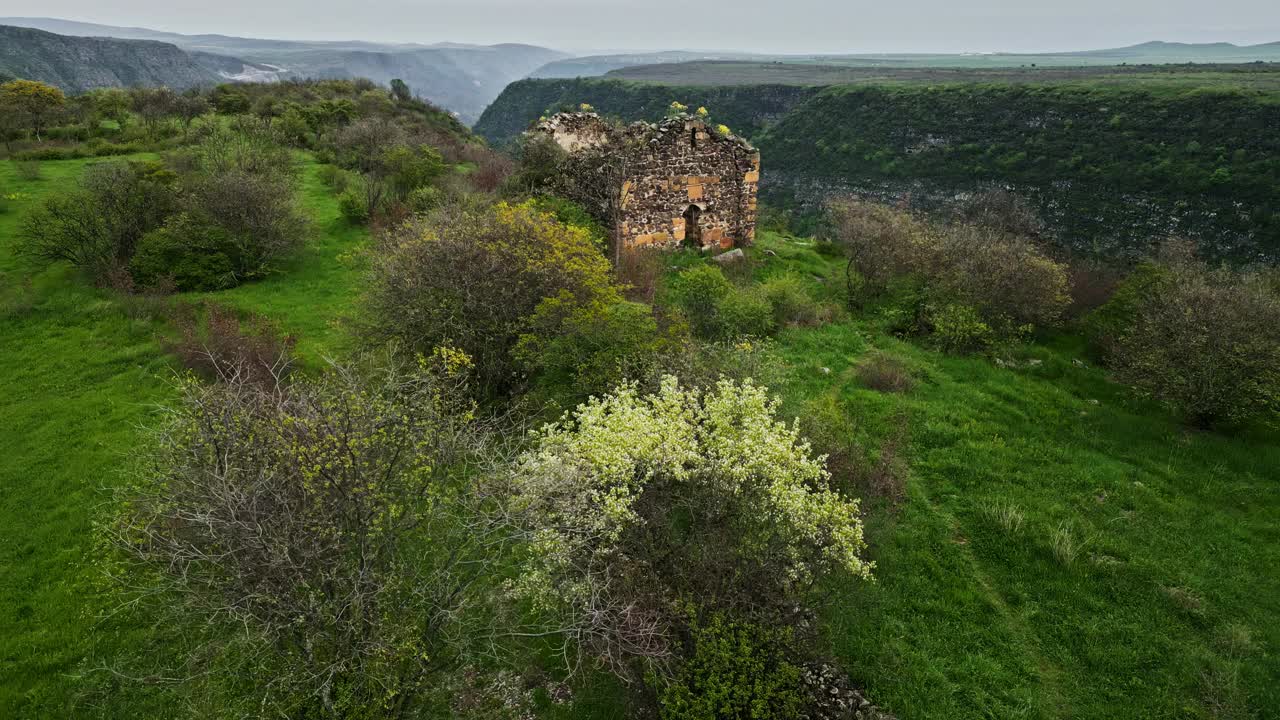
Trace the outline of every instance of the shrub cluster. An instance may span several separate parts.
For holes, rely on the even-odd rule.
[[[387,234],[373,257],[373,270],[365,302],[369,335],[380,342],[393,338],[410,348],[425,351],[442,344],[459,347],[474,359],[478,384],[486,392],[498,393],[520,384],[520,364],[514,351],[523,338],[527,359],[540,342],[528,336],[538,327],[547,327],[552,315],[590,336],[594,320],[581,314],[586,308],[606,309],[620,298],[611,281],[609,263],[597,249],[587,230],[561,223],[529,204],[515,205],[503,204],[477,209],[455,206],[406,224]],[[548,346],[555,354],[564,351],[563,345]],[[551,366],[562,366],[561,360],[547,359]],[[542,305],[547,298],[554,298],[554,307]],[[533,322],[541,305],[544,312]]]
[[[795,275],[782,275],[758,285],[742,288],[735,286],[719,267],[702,263],[681,273],[671,281],[665,292],[665,300],[670,307],[679,311],[688,321],[694,335],[705,340],[722,341],[746,337],[764,337],[785,326],[816,324],[825,312],[809,293],[803,281]]]
[[[1106,358],[1118,380],[1159,401],[1197,426],[1239,423],[1280,412],[1280,291],[1265,273],[1214,268],[1195,258],[1186,244],[1169,245],[1161,256],[1142,265],[1123,283],[1111,301],[1094,314],[1094,337],[1104,344]]]
[[[982,350],[999,340],[1017,337],[1033,329],[1056,324],[1070,302],[1066,267],[1050,258],[1031,238],[1010,231],[1018,222],[987,218],[988,224],[931,225],[900,210],[858,200],[844,200],[831,205],[834,234],[846,250],[848,286],[851,301],[874,298],[897,288],[899,297],[892,324],[901,331],[932,335],[945,350],[961,352]]]
[[[296,184],[291,156],[266,133],[251,126],[232,129],[215,122],[197,128],[198,143],[172,158],[168,166],[154,161],[111,162],[89,167],[75,192],[51,197],[25,219],[22,242],[26,253],[45,260],[63,260],[82,268],[101,282],[123,269],[132,276],[132,285],[145,288],[171,284],[179,290],[211,290],[227,288],[270,272],[276,262],[295,250],[305,240],[309,227],[295,200]]]

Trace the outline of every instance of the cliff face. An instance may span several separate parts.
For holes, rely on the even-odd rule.
[[[1179,235],[1198,239],[1211,254],[1238,261],[1280,262],[1280,106],[1273,94],[1206,88],[1180,90],[1083,84],[1058,86],[960,85],[933,87],[832,87],[772,127],[758,143],[771,172],[767,198],[812,206],[828,195],[851,192],[938,208],[979,187],[999,184],[1031,199],[1062,245],[1084,252],[1135,256],[1163,237]]]
[[[104,87],[163,86],[179,89],[216,84],[222,80],[218,75],[202,66],[175,45],[155,41],[70,37],[27,28],[0,26],[0,74],[46,82],[73,93]]]
[[[832,195],[854,193],[941,211],[974,190],[995,185],[1011,188],[1033,202],[1061,245],[1080,252],[1127,256],[1140,254],[1161,238],[1176,234],[1200,240],[1210,255],[1238,261],[1280,262],[1280,91],[1214,87],[1212,79],[1185,87],[1134,83],[1122,87],[1088,81],[1057,84],[982,83],[849,85],[824,88],[771,85],[682,86],[603,79],[528,80],[512,84],[485,113],[474,129],[495,144],[507,144],[540,116],[589,102],[599,113],[628,120],[654,120],[674,101],[709,108],[714,122],[722,122],[757,144],[767,171],[760,193],[774,205],[814,210]],[[1280,70],[1250,69],[1261,77]]]
[[[510,84],[484,113],[473,129],[495,145],[508,145],[541,116],[550,115],[562,110],[575,110],[583,103],[591,104],[600,115],[619,117],[627,121],[643,120],[652,122],[663,118],[672,102],[678,101],[692,108],[703,106],[710,109],[713,122],[727,125],[739,136],[752,139],[793,109],[818,92],[819,88],[781,85],[727,86],[675,86],[596,79],[545,79],[520,81]]]

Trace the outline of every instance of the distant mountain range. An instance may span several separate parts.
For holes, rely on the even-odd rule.
[[[394,78],[403,79],[414,92],[457,114],[467,124],[475,121],[485,107],[509,84],[550,62],[569,56],[564,53],[532,45],[508,44],[487,46],[446,43],[432,45],[414,44],[384,44],[356,41],[334,42],[291,41],[245,38],[220,35],[186,35],[140,28],[110,26],[48,18],[0,18],[0,25],[34,28],[67,36],[99,37],[168,43],[186,52],[193,61],[215,74],[213,80],[265,80],[294,77],[366,78],[385,84]],[[82,83],[66,87],[77,90]]]
[[[383,84],[400,77],[417,94],[450,111],[470,126],[510,83],[525,78],[571,78],[609,75],[637,80],[699,82],[711,71],[710,84],[721,84],[727,65],[755,62],[750,78],[766,74],[765,63],[781,65],[775,74],[793,75],[801,67],[823,66],[824,84],[841,75],[840,68],[1055,68],[1131,64],[1280,62],[1280,43],[1246,46],[1218,43],[1197,44],[1150,42],[1123,48],[1042,54],[987,53],[955,54],[777,55],[728,51],[673,51],[606,54],[576,57],[544,47],[518,44],[494,45],[299,41],[247,38],[213,34],[188,35],[135,27],[120,27],[50,18],[0,18],[0,41],[0,76],[27,77],[47,81],[74,92],[105,86],[164,85],[180,88],[230,81],[264,81],[305,77],[342,78],[365,77]]]

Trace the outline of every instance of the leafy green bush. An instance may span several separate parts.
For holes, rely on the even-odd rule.
[[[422,186],[411,191],[405,199],[405,204],[410,211],[417,213],[426,213],[441,207],[445,202],[446,197],[444,191],[434,186]]]
[[[643,377],[654,363],[661,344],[657,324],[650,306],[620,299],[580,306],[566,293],[542,301],[530,321],[531,330],[522,336],[514,352],[531,376],[555,395],[575,402],[609,390],[626,379]]]
[[[956,354],[978,352],[989,349],[997,340],[995,331],[984,321],[977,311],[967,305],[952,303],[930,308],[928,312],[928,321],[931,327],[931,339],[942,351]]]
[[[662,720],[793,720],[801,717],[808,701],[808,691],[803,682],[801,668],[789,659],[788,647],[793,641],[789,629],[771,628],[745,622],[727,620],[722,614],[715,614],[709,622],[692,630],[692,652],[672,682],[661,691],[660,699]]]
[[[180,213],[169,218],[162,227],[143,236],[130,263],[130,270],[136,284],[141,287],[153,287],[170,278],[179,291],[205,291],[229,288],[237,284],[234,242],[227,232],[204,217],[187,213]]]
[[[593,244],[586,230],[560,223],[527,203],[519,205],[501,204],[479,208],[452,206],[405,224],[386,236],[382,246],[372,257],[372,271],[366,303],[368,333],[379,342],[394,339],[423,352],[441,344],[459,347],[474,359],[479,389],[487,393],[503,393],[519,382],[519,364],[512,354],[517,342],[533,331],[530,322],[545,298],[563,298],[565,317],[576,307],[615,301],[620,296],[611,281],[609,262]]]
[[[711,338],[730,339],[744,337],[761,337],[769,335],[775,328],[774,320],[775,310],[768,297],[756,287],[748,289],[737,289],[720,299],[715,308],[715,314],[717,329]]]
[[[322,183],[338,192],[344,191],[349,180],[346,172],[341,168],[331,164],[323,164],[317,170],[317,177]]]
[[[1111,297],[1105,304],[1089,314],[1085,322],[1085,332],[1092,348],[1105,358],[1115,351],[1118,340],[1134,322],[1139,312],[1148,299],[1163,292],[1173,280],[1171,268],[1157,261],[1146,261],[1136,266],[1133,270],[1119,285]]]
[[[820,320],[822,308],[811,296],[804,280],[794,273],[788,273],[777,277],[771,278],[762,284],[761,290],[772,307],[775,326],[782,327],[797,325],[806,326],[817,324]]]
[[[690,268],[673,279],[668,290],[668,301],[682,312],[688,321],[694,334],[701,338],[714,340],[729,339],[745,336],[766,336],[774,329],[774,310],[767,296],[758,289],[740,289],[735,287],[718,267],[704,264]]]
[[[369,218],[369,211],[366,194],[356,188],[348,188],[339,195],[338,200],[340,212],[347,221],[354,224],[365,224]]]
[[[34,181],[42,179],[42,170],[39,162],[32,160],[27,160],[23,161],[17,161],[15,167],[18,177],[26,181]]]
[[[540,211],[552,214],[561,222],[567,224],[587,229],[591,234],[593,241],[603,250],[608,245],[608,233],[598,219],[580,204],[568,199],[552,195],[541,195],[534,198],[533,202]]]

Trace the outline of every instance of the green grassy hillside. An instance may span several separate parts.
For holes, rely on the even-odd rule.
[[[139,651],[155,642],[149,629],[120,624],[102,616],[108,611],[93,547],[92,525],[111,485],[117,481],[143,426],[153,421],[156,405],[171,398],[170,376],[179,366],[163,351],[161,339],[172,330],[150,307],[91,286],[65,266],[35,272],[13,254],[22,215],[43,197],[70,185],[89,161],[43,162],[40,180],[20,180],[11,162],[0,163],[0,194],[17,196],[0,217],[0,381],[7,390],[0,400],[0,586],[0,716],[20,718],[70,717],[89,712],[109,717],[163,717],[166,710],[134,695],[116,696],[108,673],[94,670],[94,662],[117,653]],[[325,357],[340,354],[349,343],[340,322],[354,295],[359,271],[352,258],[368,234],[340,219],[334,194],[317,180],[314,163],[303,165],[303,204],[318,228],[318,237],[278,275],[262,282],[204,296],[265,315],[298,340],[303,363],[317,367]]]
[[[869,504],[868,527],[877,579],[874,584],[834,585],[821,624],[827,646],[875,701],[903,720],[985,718],[1280,718],[1280,562],[1279,427],[1262,425],[1236,439],[1186,430],[1156,407],[1137,400],[1083,361],[1082,343],[1070,336],[1049,336],[1008,355],[1004,368],[982,357],[947,357],[886,335],[873,316],[857,316],[815,328],[786,330],[776,342],[789,370],[777,389],[789,414],[801,414],[816,401],[834,402],[856,421],[855,437],[872,448],[906,418],[907,498],[899,509]],[[105,607],[91,540],[91,522],[156,404],[170,397],[166,377],[175,367],[157,340],[167,327],[124,297],[86,287],[83,279],[61,267],[35,273],[13,256],[19,219],[40,197],[70,182],[85,166],[83,161],[44,162],[42,180],[18,179],[11,163],[0,164],[0,188],[21,195],[0,218],[0,378],[5,389],[0,416],[0,717],[170,717],[174,711],[146,693],[123,694],[85,658],[153,650],[162,630],[98,620]],[[319,230],[317,241],[275,277],[212,296],[243,309],[263,313],[298,338],[307,365],[351,347],[342,320],[351,312],[362,269],[352,258],[367,236],[338,219],[336,202],[307,164],[303,199]],[[814,291],[828,294],[842,282],[843,263],[817,254],[809,241],[764,232],[752,254],[759,278],[794,270],[811,277]],[[874,349],[904,358],[918,383],[904,395],[880,394],[861,385],[853,366]],[[589,678],[575,717],[617,717],[617,698]]]

